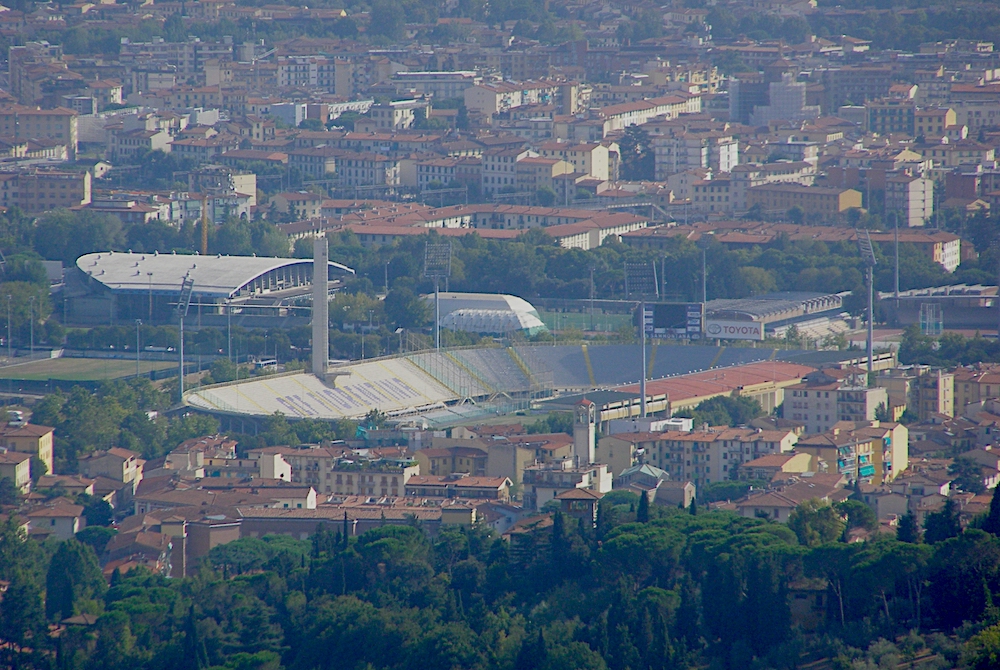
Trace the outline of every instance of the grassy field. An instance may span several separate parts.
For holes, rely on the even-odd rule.
[[[589,313],[561,312],[554,312],[538,310],[540,318],[550,330],[559,331],[567,329],[576,329],[586,331],[591,331],[591,317]],[[631,324],[631,316],[627,314],[613,314],[595,313],[593,318],[594,332],[615,332],[622,326]]]
[[[119,378],[136,374],[136,365],[135,360],[59,358],[33,361],[0,368],[0,379],[35,381],[57,380],[64,381],[99,381]],[[140,370],[143,374],[176,366],[178,364],[167,361],[140,361]]]

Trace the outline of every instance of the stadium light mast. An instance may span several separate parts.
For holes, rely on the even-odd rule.
[[[188,312],[193,290],[194,280],[187,273],[182,282],[180,296],[177,307],[177,313],[179,317],[180,334],[179,343],[179,403],[183,404],[184,386],[184,320]]]
[[[646,302],[647,298],[658,298],[659,294],[655,262],[626,262],[625,269],[626,297],[630,299],[633,295],[639,298],[639,324],[641,349],[640,412],[642,418],[647,417],[647,398],[646,383],[647,373],[646,340],[647,333]],[[652,326],[652,318],[648,323]]]
[[[443,243],[425,243],[425,256],[424,277],[434,279],[435,306],[435,349],[440,350],[440,304],[439,291],[441,279],[450,277],[451,271],[452,248],[450,240]]]
[[[322,379],[327,372],[329,361],[329,251],[327,238],[321,234],[315,238],[313,246],[312,324],[312,373]]]
[[[868,296],[867,352],[868,362],[867,366],[870,386],[873,372],[873,280],[874,267],[877,263],[869,233],[866,229],[863,235],[858,234],[858,245],[861,256],[867,268]]]

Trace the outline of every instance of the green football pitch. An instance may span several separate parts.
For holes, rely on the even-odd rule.
[[[57,358],[20,363],[0,368],[0,379],[35,381],[57,380],[62,381],[101,381],[136,375],[136,365],[135,360],[107,359]],[[174,367],[178,364],[167,361],[140,361],[139,371],[143,374],[147,374],[151,371]]]

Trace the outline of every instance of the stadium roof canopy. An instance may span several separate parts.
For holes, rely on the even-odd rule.
[[[517,331],[524,331],[528,336],[547,329],[535,308],[526,300],[512,295],[501,294],[440,292],[440,309],[443,327],[461,331],[494,334],[505,334]],[[426,300],[433,302],[434,295],[425,296]]]
[[[193,293],[200,296],[228,299],[237,296],[295,288],[311,283],[313,259],[292,259],[275,257],[188,255],[145,253],[100,252],[83,255],[75,263],[81,271],[113,291],[126,292],[178,292],[185,276],[190,276],[194,281]],[[329,267],[336,274],[354,274],[354,270],[338,263],[330,262]]]

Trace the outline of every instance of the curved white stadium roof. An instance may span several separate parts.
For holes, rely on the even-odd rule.
[[[441,292],[439,295],[442,326],[456,330],[471,332],[502,334],[518,330],[528,331],[533,334],[546,329],[535,308],[528,302],[520,297],[504,294]],[[435,297],[431,293],[424,298],[432,302]]]
[[[231,298],[243,287],[269,272],[283,268],[312,269],[312,259],[299,259],[253,256],[187,255],[146,253],[99,252],[84,255],[77,259],[76,265],[83,272],[110,289],[118,291],[138,291],[177,292],[184,278],[189,275],[194,281],[194,295]],[[329,266],[340,273],[354,274],[354,269],[330,261]]]

